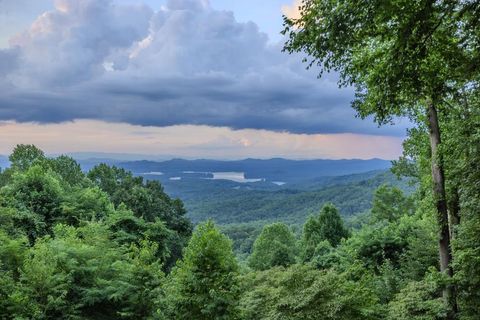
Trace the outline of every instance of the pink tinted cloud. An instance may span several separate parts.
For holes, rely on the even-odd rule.
[[[401,143],[403,139],[399,137],[347,133],[333,134],[296,134],[263,130],[234,130],[224,127],[185,125],[162,127],[149,127],[120,123],[109,123],[101,121],[84,120],[57,124],[46,124],[3,122],[0,126],[0,152],[7,155],[16,144],[25,143],[38,145],[48,153],[84,152],[89,151],[130,153],[152,155],[167,155],[191,158],[206,158],[235,159],[251,157],[260,158],[282,157],[297,159],[327,158],[331,159],[350,158],[368,159],[372,158],[395,159],[402,153]]]

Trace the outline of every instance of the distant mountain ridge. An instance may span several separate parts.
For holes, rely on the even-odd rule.
[[[280,181],[289,183],[310,180],[321,177],[330,177],[347,175],[391,168],[391,161],[375,158],[366,160],[358,159],[347,159],[333,160],[327,159],[305,160],[294,160],[282,158],[262,159],[249,158],[242,160],[218,160],[202,159],[192,160],[177,158],[169,160],[125,160],[125,158],[111,158],[106,154],[102,157],[85,157],[86,154],[74,154],[69,154],[78,161],[84,171],[88,171],[96,165],[102,163],[119,166],[138,175],[144,175],[152,172],[163,173],[165,179],[173,177],[193,177],[188,172],[212,173],[217,172],[239,172],[244,173],[246,179],[264,179],[270,181]],[[0,167],[5,168],[9,166],[8,156],[0,155]]]
[[[313,160],[292,160],[280,158],[265,159],[249,159],[232,161],[224,160],[204,160],[206,159],[195,160],[175,159],[164,161],[151,161],[145,160],[139,161],[119,162],[117,165],[138,174],[143,174],[151,172],[160,172],[164,174],[165,178],[186,176],[186,172],[202,172],[206,173],[217,172],[241,172],[245,173],[245,178],[250,179],[264,179],[272,181],[294,182],[308,180],[319,177],[338,176],[360,173],[377,170],[384,170],[391,167],[391,162],[387,160],[377,159],[362,160],[358,159],[327,160],[323,159]]]

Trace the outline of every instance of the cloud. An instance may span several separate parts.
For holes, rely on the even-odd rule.
[[[332,133],[349,132],[375,134],[404,135],[403,127],[377,129],[373,123],[356,119],[349,103],[353,96],[352,89],[338,90],[336,83],[336,75],[332,74],[318,80],[314,71],[306,71],[300,56],[281,53],[281,44],[272,45],[254,22],[238,23],[232,12],[214,10],[206,0],[169,0],[164,8],[155,12],[147,6],[119,5],[107,0],[56,0],[55,10],[44,13],[33,22],[30,28],[10,40],[11,48],[0,51],[0,55],[13,63],[0,63],[0,120],[12,120],[23,122],[53,123],[78,119],[91,119],[147,126],[166,126],[183,124],[225,126],[235,129],[251,128],[302,133]]]
[[[48,153],[87,152],[97,150],[114,153],[124,153],[126,149],[131,153],[147,155],[139,158],[166,157],[207,158],[227,159],[284,157],[302,159],[329,158],[333,159],[348,158],[360,158],[365,159],[374,158],[395,159],[402,153],[402,139],[398,137],[378,136],[355,134],[295,134],[252,129],[234,130],[224,127],[181,125],[162,127],[151,127],[139,126],[122,123],[107,123],[100,121],[80,120],[78,121],[43,125],[30,123],[0,122],[0,154],[9,154],[16,143],[32,143],[40,147]]]
[[[15,48],[11,48],[13,49],[0,49],[0,77],[4,77],[10,73],[11,72],[15,70],[18,64],[19,60],[18,50]]]
[[[14,37],[10,41],[11,46],[19,49],[19,53],[22,63],[14,76],[10,79],[14,85],[27,90],[33,88],[49,89],[77,84],[84,81],[90,81],[99,77],[105,72],[104,63],[109,58],[122,60],[122,51],[129,48],[136,41],[140,40],[148,34],[149,20],[153,14],[152,10],[145,6],[114,6],[109,1],[101,0],[56,0],[55,5],[55,11],[47,12],[36,19],[28,30]]]
[[[301,9],[299,9],[302,4],[302,0],[294,0],[293,4],[289,5],[283,5],[281,9],[283,14],[289,18],[292,19],[297,19],[301,17],[300,10]]]

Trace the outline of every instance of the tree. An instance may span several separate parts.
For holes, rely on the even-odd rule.
[[[450,224],[450,233],[452,238],[454,256],[453,265],[455,272],[455,283],[457,287],[457,298],[459,306],[459,314],[462,319],[475,319],[480,305],[480,277],[476,276],[480,274],[478,254],[480,239],[478,231],[479,226],[478,211],[480,204],[480,193],[476,185],[479,178],[478,164],[480,160],[479,152],[480,104],[478,84],[472,83],[471,87],[465,90],[458,96],[454,96],[449,99],[448,115],[444,113],[440,120],[443,133],[442,148],[443,152],[443,163],[445,170],[445,176]],[[428,147],[428,128],[420,126],[414,129],[410,130],[408,138],[404,143],[404,155],[400,161],[404,162],[411,158],[418,175],[419,187],[418,194],[422,194],[424,198],[431,198],[431,192],[429,192],[430,170]],[[418,246],[425,247],[425,242],[421,242]],[[410,174],[403,171],[402,174]]]
[[[127,259],[128,265],[128,270],[120,273],[120,277],[126,282],[129,283],[128,292],[125,297],[125,301],[119,313],[122,318],[131,319],[158,319],[163,317],[163,312],[161,302],[164,292],[164,286],[165,278],[160,261],[157,257],[158,245],[152,241],[142,240],[139,245],[134,245],[130,246]]]
[[[168,198],[159,184],[145,184],[128,172],[120,170],[116,172],[106,168],[105,174],[113,172],[117,177],[107,181],[113,182],[113,193],[120,197],[128,193],[129,188],[135,188],[141,196],[136,193],[126,200],[138,201],[138,206],[131,206],[144,213],[137,215],[121,202],[115,207],[111,200],[111,196],[85,177],[74,160],[65,156],[49,159],[29,154],[43,155],[41,151],[32,146],[18,147],[14,157],[15,167],[9,170],[0,192],[0,319],[163,319],[164,313],[163,307],[165,283],[163,269],[169,270],[179,256],[190,226],[181,202]],[[171,225],[178,226],[178,231],[169,228],[163,218],[170,219]],[[224,301],[217,297],[219,305]],[[187,222],[182,227],[182,218]],[[157,213],[168,212],[165,216]]]
[[[302,259],[304,262],[311,261],[315,255],[316,252],[322,252],[326,250],[320,249],[326,246],[322,243],[327,240],[329,244],[334,247],[338,245],[342,238],[346,238],[350,235],[348,231],[344,226],[343,221],[336,207],[332,204],[325,204],[321,210],[318,216],[310,216],[304,225],[301,244],[302,248]]]
[[[462,319],[478,319],[478,310],[480,310],[480,253],[480,217],[479,213],[480,203],[480,194],[478,186],[480,179],[480,169],[478,165],[480,161],[480,91],[476,86],[465,92],[461,100],[452,101],[452,106],[456,112],[443,119],[442,125],[445,133],[444,146],[448,152],[444,159],[447,166],[446,175],[448,179],[447,189],[454,195],[450,198],[449,209],[457,214],[456,218],[460,224],[452,229],[454,252],[455,252],[454,267],[458,288],[459,309]]]
[[[303,227],[303,230],[301,244],[301,258],[302,262],[309,262],[314,258],[316,251],[317,246],[323,241],[325,240],[320,237],[320,226],[318,221],[318,217],[310,216],[305,223]]]
[[[13,181],[8,185],[2,188],[0,192],[5,198],[6,204],[12,206],[24,214],[22,219],[18,214],[17,219],[24,221],[24,226],[28,234],[29,239],[32,244],[37,237],[51,232],[52,226],[61,216],[61,204],[63,200],[63,191],[60,183],[56,176],[50,171],[46,170],[39,165],[33,165],[24,172],[18,172],[13,175]]]
[[[382,185],[375,191],[372,206],[371,212],[373,221],[379,221],[386,220],[390,222],[395,221],[403,215],[408,214],[412,214],[414,209],[413,205],[413,201],[409,198],[404,196],[403,192],[399,188],[393,187],[386,185]]]
[[[239,295],[237,279],[238,275],[238,266],[233,254],[231,241],[217,229],[211,220],[198,226],[194,232],[185,250],[183,258],[172,271],[170,278],[171,282],[167,292],[167,303],[171,319],[196,319],[200,320],[219,319],[237,319],[237,307]]]
[[[347,238],[349,234],[348,230],[344,226],[343,221],[336,207],[332,204],[326,204],[322,209],[318,217],[319,230],[318,231],[320,240],[328,240],[332,246],[337,246],[340,242],[342,238]]]
[[[67,183],[71,186],[75,186],[80,184],[85,180],[85,175],[82,171],[80,165],[74,159],[66,155],[62,155],[53,159],[49,159],[48,163],[51,169],[55,172],[60,175],[63,181]]]
[[[28,145],[18,144],[14,149],[12,153],[9,157],[9,160],[11,164],[12,169],[22,171],[24,171],[34,164],[46,160],[44,152],[33,145]]]
[[[356,94],[353,106],[362,118],[372,115],[379,124],[389,123],[397,116],[408,116],[413,120],[428,125],[430,141],[432,186],[440,229],[439,238],[440,268],[447,275],[452,276],[450,240],[444,169],[441,150],[441,132],[439,124],[438,110],[448,113],[447,98],[464,88],[470,87],[478,75],[480,68],[478,63],[480,38],[478,33],[470,31],[479,26],[480,6],[479,1],[439,1],[427,0],[405,1],[364,1],[360,4],[355,0],[343,1],[337,0],[323,1],[303,0],[300,19],[285,19],[285,32],[290,35],[284,49],[290,52],[303,51],[310,57],[309,66],[318,64],[322,71],[338,71],[340,75],[340,85],[354,85]],[[446,286],[442,294],[449,309],[449,318],[454,318],[456,311],[454,287]]]
[[[118,209],[122,204],[132,211],[134,215],[148,223],[157,224],[160,219],[168,229],[175,231],[169,237],[169,257],[164,266],[168,271],[174,264],[177,259],[181,257],[182,249],[186,244],[192,232],[192,223],[185,217],[186,211],[182,202],[178,199],[172,199],[165,193],[161,184],[157,181],[144,181],[142,177],[135,177],[132,173],[120,168],[101,164],[94,167],[87,175],[89,179],[103,191],[108,194],[109,198]]]
[[[60,224],[54,227],[54,237],[48,236],[40,239],[30,248],[20,269],[20,275],[15,288],[9,292],[9,313],[15,319],[136,319],[151,319],[157,315],[161,315],[160,304],[163,294],[164,276],[160,262],[156,257],[157,245],[147,240],[128,247],[120,246],[110,240],[108,229],[102,223],[94,222],[77,228]]]
[[[296,241],[294,236],[285,223],[274,223],[264,227],[262,231],[254,243],[253,247],[253,251],[248,263],[250,267],[256,270],[265,270],[275,266],[287,266],[295,263],[296,251]]]
[[[186,211],[181,201],[177,199],[172,199],[165,193],[161,184],[157,181],[144,181],[142,177],[136,177],[131,173],[121,168],[101,164],[94,167],[88,174],[88,178],[92,181],[110,196],[111,201],[118,207],[122,202],[139,217],[151,222],[158,218],[162,219],[170,229],[177,231],[180,235],[188,238],[191,234],[192,227],[190,222],[185,217]]]

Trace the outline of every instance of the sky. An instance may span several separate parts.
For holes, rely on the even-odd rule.
[[[359,120],[350,105],[353,95],[352,88],[338,89],[336,74],[327,74],[317,79],[318,70],[306,70],[301,54],[288,55],[282,52],[282,14],[298,16],[298,1],[288,0],[0,0],[0,153],[8,154],[14,145],[20,143],[34,143],[49,153],[87,152],[132,153],[150,155],[224,159],[285,157],[298,159],[317,158],[375,158],[394,159],[400,155],[402,142],[408,122],[399,120],[397,125],[378,128],[371,119]]]

